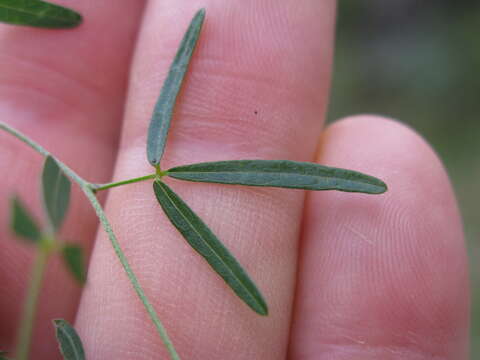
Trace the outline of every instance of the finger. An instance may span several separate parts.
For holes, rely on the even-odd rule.
[[[84,17],[84,22],[80,27],[70,30],[44,30],[0,24],[0,116],[2,120],[26,133],[64,161],[86,178],[93,181],[104,181],[109,178],[116,150],[117,136],[122,112],[126,79],[125,75],[143,3],[137,0],[117,1],[92,1],[79,2],[59,1],[62,5],[75,7]],[[1,183],[0,230],[0,284],[0,344],[9,350],[13,348],[31,265],[33,250],[17,241],[8,231],[8,198],[17,192],[33,211],[38,219],[42,219],[39,201],[39,176],[43,159],[23,144],[2,132],[0,136],[0,168],[3,174]],[[52,318],[63,317],[72,321],[78,301],[79,288],[58,262],[54,262],[49,270],[42,293],[32,351],[37,359],[54,359],[58,353],[51,323]],[[96,229],[95,215],[75,188],[67,222],[61,238],[88,244],[93,240]],[[116,24],[112,19],[124,19]]]
[[[246,158],[285,158],[308,161],[313,155],[326,103],[332,48],[334,6],[332,1],[305,1],[295,5],[290,2],[242,0],[225,2],[212,1],[150,1],[140,36],[132,73],[126,120],[115,175],[117,179],[151,173],[152,169],[146,159],[145,145],[148,122],[161,85],[182,35],[196,10],[205,5],[207,15],[202,35],[174,117],[163,167],[198,161]],[[211,269],[186,243],[164,216],[154,196],[150,182],[112,190],[107,206],[108,214],[131,263],[169,331],[183,359],[278,359],[285,355],[296,266],[296,245],[299,221],[303,205],[303,192],[187,183],[171,180],[170,184],[205,221],[240,261],[265,295],[270,307],[269,318],[260,317],[243,304]],[[126,358],[134,352],[136,359],[150,359],[154,355],[167,357],[160,341],[113,254],[104,235],[100,234],[93,253],[90,269],[90,283],[82,298],[77,324],[86,345],[87,356],[94,358]]]
[[[403,125],[374,116],[360,116],[341,121],[329,127],[323,136],[318,161],[324,164],[357,169],[379,177],[387,183],[389,190],[382,196],[352,195],[330,192],[308,194],[299,262],[299,273],[289,355],[290,359],[433,359],[467,359],[469,303],[467,264],[461,224],[456,204],[448,178],[439,160],[427,144],[417,135]]]

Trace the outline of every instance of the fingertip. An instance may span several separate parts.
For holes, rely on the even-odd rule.
[[[323,164],[357,170],[384,180],[389,190],[380,196],[328,192],[308,193],[301,250],[297,297],[290,351],[292,358],[312,359],[321,356],[334,359],[382,358],[422,359],[436,356],[447,359],[465,359],[468,352],[469,298],[467,262],[461,223],[454,195],[446,172],[436,154],[422,137],[406,126],[393,120],[371,115],[359,115],[338,121],[326,129],[318,155],[318,161]]]

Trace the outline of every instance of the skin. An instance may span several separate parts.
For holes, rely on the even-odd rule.
[[[146,132],[151,111],[178,43],[194,12],[201,7],[208,9],[205,26],[185,85],[180,96],[162,166],[166,168],[191,162],[249,158],[298,160],[354,169],[379,177],[389,185],[389,192],[377,196],[331,192],[314,192],[167,181],[226,244],[262,290],[270,306],[270,316],[260,317],[247,308],[190,248],[162,214],[149,181],[110,190],[105,208],[126,254],[183,359],[338,359],[468,359],[469,291],[467,264],[462,227],[452,188],[442,164],[426,142],[412,130],[395,121],[368,114],[344,119],[324,128],[323,123],[328,98],[334,34],[335,2],[308,0],[299,3],[279,0],[100,1],[86,0],[73,4],[66,0],[57,3],[73,6],[85,16],[85,23],[75,30],[51,31],[0,25],[0,110],[1,118],[41,143],[90,181],[103,182],[144,175],[153,172],[145,157]],[[167,358],[166,352],[131,287],[104,233],[99,230],[95,215],[76,188],[62,236],[91,248],[88,282],[82,293],[56,260],[50,264],[40,302],[32,353],[35,359],[60,359],[49,319],[63,317],[75,323],[89,359],[138,359]],[[8,230],[8,203],[0,203],[0,346],[12,351],[33,251],[13,239]],[[23,145],[2,133],[0,137],[1,200],[17,192],[39,217],[38,180],[42,159]]]

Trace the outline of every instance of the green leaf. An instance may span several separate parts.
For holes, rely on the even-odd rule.
[[[373,194],[380,194],[387,190],[386,184],[377,178],[355,171],[324,166],[312,163],[283,160],[234,160],[232,161],[206,162],[176,167],[168,170],[167,175],[178,179],[197,182],[206,182],[228,184],[235,184],[255,186],[291,188],[313,190],[336,190],[350,192],[359,192]]]
[[[256,312],[262,315],[268,315],[268,310],[267,305],[261,294],[255,285],[237,261],[217,238],[207,226],[167,185],[160,181],[155,181],[153,185],[155,194],[161,206],[171,222],[179,231],[190,245],[199,253],[203,256],[210,265],[225,281],[242,300]]]
[[[198,39],[205,15],[205,10],[201,9],[196,13],[191,22],[189,27],[184,36],[162,87],[160,95],[156,104],[154,110],[149,127],[147,143],[147,157],[149,162],[155,167],[158,165],[163,154],[173,112],[176,100],[188,67],[193,52]]]
[[[65,360],[84,360],[85,358],[84,350],[80,338],[73,327],[69,323],[62,319],[54,319],[53,322],[55,328],[55,332],[57,340],[59,344],[60,350],[62,355]]]
[[[0,360],[9,360],[11,359],[6,357],[7,353],[6,351],[0,351]]]
[[[10,226],[14,233],[18,236],[22,238],[31,242],[35,243],[39,242],[42,237],[42,234],[36,222],[23,204],[18,197],[13,197],[11,200],[11,213]]]
[[[65,244],[61,250],[63,259],[65,264],[67,268],[73,276],[80,284],[84,284],[86,280],[86,273],[84,255],[83,250],[80,246],[73,244]]]
[[[72,10],[46,2],[38,0],[0,0],[0,22],[18,25],[23,25],[46,28],[71,28],[80,24],[82,20],[81,15]]]
[[[71,184],[69,179],[65,175],[56,162],[51,156],[47,156],[44,165],[42,176],[42,180],[43,200],[48,219],[54,231],[57,231],[60,227],[67,211],[69,203]]]

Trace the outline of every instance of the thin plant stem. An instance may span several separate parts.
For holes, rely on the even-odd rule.
[[[16,359],[19,360],[28,360],[29,356],[29,351],[31,340],[32,330],[35,319],[36,310],[47,261],[49,255],[49,251],[39,246],[31,273],[30,281],[19,330]]]
[[[121,181],[108,183],[104,184],[93,184],[92,189],[93,193],[111,188],[124,185],[143,181],[151,179],[153,179],[158,175],[156,174],[152,174],[144,176]]]
[[[100,221],[103,227],[111,241],[112,245],[136,292],[143,304],[169,352],[172,360],[178,360],[180,359],[164,327],[159,319],[157,314],[152,305],[149,301],[138,281],[125,256],[118,242],[110,224],[105,214],[103,209],[97,199],[92,190],[86,188],[82,188],[86,196],[90,201],[95,210]]]
[[[102,226],[106,232],[114,250],[130,281],[156,328],[158,333],[167,349],[172,360],[181,360],[173,345],[168,335],[155,310],[144,292],[128,262],[124,253],[101,206],[94,193],[96,185],[88,182],[82,178],[66,165],[55,158],[58,165],[65,173],[68,176],[79,185],[94,209],[99,219]],[[51,154],[47,150],[15,129],[0,121],[0,129],[4,130],[28,145],[39,153],[46,157]]]
[[[82,178],[75,172],[69,167],[60,161],[54,156],[44,148],[17,130],[4,123],[0,121],[0,128],[28,145],[33,149],[45,157],[49,155],[55,158],[58,165],[63,171],[69,177],[83,187],[89,187],[92,185]]]

